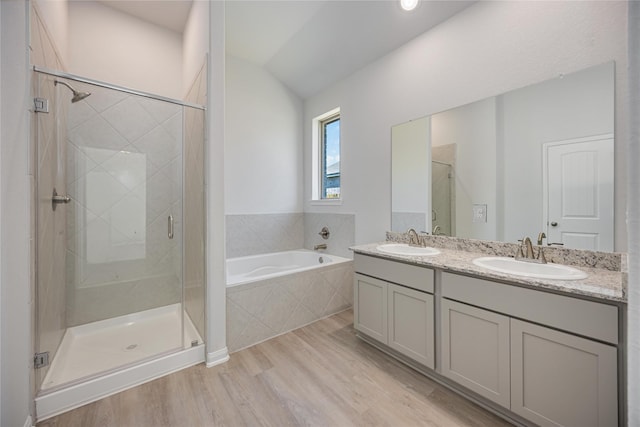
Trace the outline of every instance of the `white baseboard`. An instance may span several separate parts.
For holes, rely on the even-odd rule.
[[[207,353],[206,360],[206,367],[209,368],[227,362],[229,359],[229,355],[227,347],[213,352]]]
[[[37,422],[46,419],[125,390],[199,363],[204,362],[205,358],[205,352],[204,345],[200,345],[134,366],[107,374],[96,378],[36,397],[35,401]]]

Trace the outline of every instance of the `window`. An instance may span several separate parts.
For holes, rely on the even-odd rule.
[[[340,109],[335,109],[318,117],[313,120],[313,140],[314,150],[313,169],[314,177],[313,200],[341,200],[340,135]]]

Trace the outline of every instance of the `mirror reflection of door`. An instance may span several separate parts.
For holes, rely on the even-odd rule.
[[[546,225],[548,243],[562,243],[566,248],[605,251],[613,251],[614,247],[613,227],[614,203],[613,135],[605,135],[544,144],[545,174],[545,198],[548,202]]]

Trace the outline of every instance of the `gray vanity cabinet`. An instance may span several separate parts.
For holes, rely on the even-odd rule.
[[[354,294],[354,325],[355,329],[385,344],[387,343],[388,330],[387,325],[387,282],[374,278],[355,273]]]
[[[511,410],[541,426],[617,426],[617,355],[615,347],[512,318],[511,323]]]
[[[389,283],[388,288],[388,345],[392,348],[429,368],[433,369],[435,365],[434,360],[434,300],[433,295]]]
[[[510,406],[510,378],[509,317],[496,313],[442,298],[441,305],[441,350],[442,360],[441,373],[445,376],[486,398],[491,400],[507,408]]]
[[[435,365],[434,312],[434,272],[430,269],[392,261],[356,254],[354,261],[356,274],[354,280],[354,326],[357,331],[432,369]]]
[[[616,306],[508,285],[482,279],[443,272],[441,310],[442,349],[442,374],[540,426],[599,426],[606,427],[618,425],[618,374],[617,355],[618,333],[618,312]]]

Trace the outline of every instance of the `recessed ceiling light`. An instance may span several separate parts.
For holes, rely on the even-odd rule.
[[[401,8],[407,11],[410,11],[416,8],[418,4],[419,0],[400,0]]]

